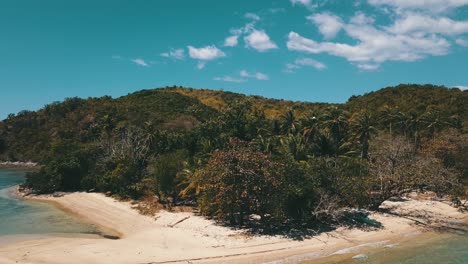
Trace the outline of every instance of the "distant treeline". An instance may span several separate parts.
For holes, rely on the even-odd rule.
[[[345,104],[306,103],[269,99],[220,91],[201,90],[176,87],[141,91],[115,99],[108,97],[83,99],[70,98],[60,103],[53,103],[36,112],[26,111],[10,116],[0,124],[0,160],[29,160],[39,162],[44,165],[40,171],[28,174],[24,187],[38,193],[78,190],[108,192],[123,197],[142,199],[151,197],[158,203],[169,207],[178,204],[197,205],[203,214],[234,225],[258,224],[272,228],[337,221],[342,208],[352,207],[375,209],[388,198],[414,191],[433,191],[439,195],[451,195],[454,204],[459,205],[467,196],[468,137],[466,133],[468,97],[467,91],[429,85],[398,85],[360,96],[354,96]]]

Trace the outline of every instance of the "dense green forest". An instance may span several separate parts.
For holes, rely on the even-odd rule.
[[[0,123],[0,160],[36,161],[43,165],[39,171],[28,174],[24,187],[36,193],[50,193],[56,191],[92,191],[107,192],[123,197],[145,200],[167,207],[184,204],[198,206],[201,213],[232,225],[244,226],[254,223],[272,227],[289,226],[337,221],[343,208],[360,208],[377,209],[382,202],[392,197],[415,191],[421,192],[432,191],[441,196],[449,195],[458,207],[467,196],[468,162],[468,145],[466,109],[468,105],[468,92],[431,85],[398,85],[360,96],[352,96],[346,104],[309,103],[270,99],[227,92],[173,87],[136,92],[116,99],[109,97],[81,99],[73,98],[47,105],[39,111],[25,111],[11,115]],[[258,216],[254,222],[252,215]]]

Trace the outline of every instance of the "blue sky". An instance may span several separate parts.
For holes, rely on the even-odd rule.
[[[431,83],[440,85],[468,87],[468,0],[369,0],[353,1],[331,0],[240,0],[232,1],[198,0],[160,0],[156,1],[88,0],[73,1],[53,0],[16,0],[0,2],[0,119],[24,109],[35,110],[47,103],[75,96],[83,97],[109,95],[119,96],[142,89],[176,85],[198,88],[220,89],[269,97],[308,101],[345,102],[350,96],[401,83]]]

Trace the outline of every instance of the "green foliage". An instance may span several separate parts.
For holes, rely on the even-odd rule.
[[[181,172],[184,167],[184,161],[186,158],[186,154],[182,151],[175,151],[177,152],[168,153],[160,155],[154,158],[149,162],[148,169],[148,173],[147,177],[153,180],[155,184],[155,192],[164,196],[174,195],[176,188],[177,183],[176,179],[177,175]]]
[[[63,191],[74,191],[83,189],[86,185],[82,182],[88,171],[93,165],[92,157],[96,154],[96,149],[91,148],[81,149],[70,143],[62,142],[53,145],[50,151],[47,165],[43,167],[37,172],[33,172],[27,175],[24,187],[30,188],[39,193],[48,193],[60,190]]]
[[[205,167],[195,173],[199,174],[200,183],[203,189],[200,201],[200,207],[202,213],[233,224],[243,225],[247,217],[252,214],[258,214],[265,222],[266,214],[274,222],[281,221],[284,217],[282,210],[282,201],[285,195],[284,165],[270,160],[268,156],[260,152],[251,146],[239,141],[233,141],[230,148],[220,151],[215,152]]]

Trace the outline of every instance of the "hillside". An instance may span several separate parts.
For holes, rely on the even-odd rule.
[[[98,140],[103,130],[113,130],[131,126],[150,126],[156,130],[189,130],[223,112],[238,101],[248,101],[254,106],[264,112],[268,119],[279,119],[292,109],[297,119],[305,118],[311,113],[319,113],[332,104],[300,102],[264,98],[259,96],[248,96],[231,92],[177,87],[139,91],[116,99],[108,97],[81,99],[72,97],[62,102],[54,102],[37,111],[23,111],[0,122],[0,160],[24,160],[41,161],[45,156],[45,152],[57,141],[68,140],[89,143]],[[353,96],[344,104],[335,106],[348,110],[352,113],[365,109],[377,115],[387,108],[404,112],[421,114],[426,111],[436,111],[446,117],[457,116],[464,119],[464,124],[468,124],[466,112],[468,105],[468,91],[429,85],[401,85],[394,87],[389,87],[360,96]]]
[[[143,199],[144,203],[139,209],[150,215],[155,209],[183,204],[199,207],[201,213],[228,224],[276,233],[283,229],[346,222],[343,207],[376,209],[387,199],[413,191],[432,191],[440,195],[451,195],[454,202],[459,205],[468,195],[466,184],[468,177],[467,156],[468,136],[463,130],[467,93],[442,87],[430,86],[402,85],[351,98],[346,104],[334,105],[284,101],[220,91],[198,90],[177,87],[139,91],[116,99],[109,97],[81,99],[72,97],[61,103],[53,103],[36,112],[25,111],[9,117],[0,124],[0,159],[38,161],[43,165],[39,171],[28,174],[22,187],[34,193],[51,193],[57,191],[94,191],[110,193],[125,198]],[[260,223],[250,219],[252,213],[261,217]]]
[[[442,112],[447,115],[458,115],[463,116],[468,109],[468,91],[462,91],[458,89],[448,89],[442,86],[402,84],[397,86],[384,88],[377,91],[368,93],[360,96],[352,96],[345,105],[351,110],[366,108],[372,111],[382,111],[386,108],[394,108],[404,112],[414,112],[420,114],[426,111],[437,111]]]
[[[91,143],[99,139],[102,131],[112,131],[131,126],[153,126],[161,129],[180,130],[189,129],[210,118],[217,115],[218,111],[207,106],[192,98],[176,93],[157,89],[137,92],[115,99],[108,97],[82,99],[78,98],[69,98],[62,102],[57,102],[47,105],[38,111],[23,111],[15,115],[11,115],[5,120],[0,123],[0,159],[13,160],[29,160],[40,161],[45,157],[45,153],[58,141],[73,141],[81,143]]]

